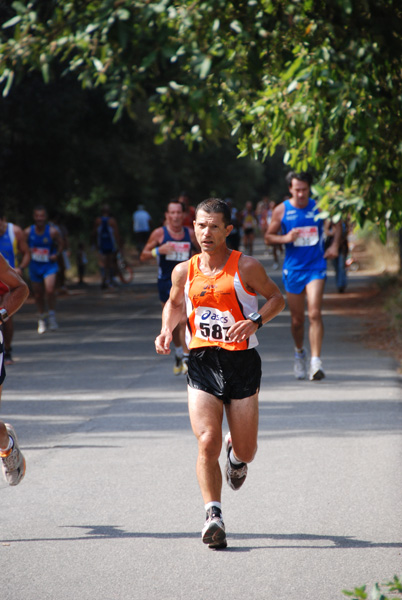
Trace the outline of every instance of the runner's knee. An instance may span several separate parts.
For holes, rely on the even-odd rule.
[[[218,460],[221,452],[222,443],[221,438],[221,434],[217,435],[211,431],[207,431],[198,436],[199,455],[209,460]]]
[[[252,462],[255,457],[258,446],[256,442],[255,444],[251,446],[246,444],[238,445],[235,448],[233,445],[233,450],[236,458],[240,461],[247,463]]]

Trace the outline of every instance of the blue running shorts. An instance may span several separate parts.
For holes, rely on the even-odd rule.
[[[187,377],[188,385],[192,388],[204,391],[222,400],[224,404],[230,404],[231,400],[247,398],[252,396],[260,389],[261,374],[261,359],[258,353],[254,348],[246,350],[232,351],[215,346],[190,350]]]
[[[162,303],[166,303],[169,298],[170,291],[172,284],[170,279],[168,280],[158,279],[158,286],[159,296]]]
[[[32,282],[40,283],[48,276],[58,272],[58,266],[57,262],[49,262],[43,263],[31,260],[29,267],[29,275]]]
[[[286,292],[294,294],[301,294],[305,289],[308,284],[312,281],[316,279],[327,279],[327,274],[326,269],[322,270],[289,270],[285,269],[283,272],[283,281]]]

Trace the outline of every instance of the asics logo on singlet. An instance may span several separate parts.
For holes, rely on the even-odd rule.
[[[217,321],[224,324],[228,322],[228,317],[217,314],[209,310],[206,310],[201,316],[201,320],[206,320],[210,319],[212,321]]]

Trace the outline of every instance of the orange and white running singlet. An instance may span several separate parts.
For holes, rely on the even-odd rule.
[[[251,313],[258,311],[258,303],[257,294],[247,291],[241,280],[238,268],[238,264],[241,252],[233,250],[223,270],[215,276],[208,276],[203,274],[198,267],[199,255],[193,256],[189,261],[187,280],[185,286],[185,296],[187,316],[186,342],[190,349],[214,346],[218,346],[228,350],[244,350],[252,348],[259,344],[255,333],[248,340],[241,342],[231,342],[227,336],[227,332],[232,325],[238,321],[243,320]]]

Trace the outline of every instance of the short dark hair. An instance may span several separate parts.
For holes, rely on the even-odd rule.
[[[313,180],[311,173],[305,171],[299,172],[292,171],[287,174],[286,179],[289,188],[291,187],[293,179],[297,179],[299,181],[305,182],[311,187]]]
[[[41,204],[39,204],[35,206],[34,205],[33,212],[38,211],[45,211],[48,216],[48,212],[45,206]]]
[[[195,219],[197,219],[197,213],[201,210],[209,214],[214,213],[223,215],[223,219],[226,227],[231,224],[231,215],[230,210],[227,204],[222,200],[218,198],[210,198],[203,201],[197,205],[195,212]]]
[[[165,211],[166,213],[169,209],[170,204],[179,204],[182,208],[183,213],[185,210],[185,208],[182,202],[181,202],[176,198],[174,198],[170,200],[166,206],[166,211]]]

